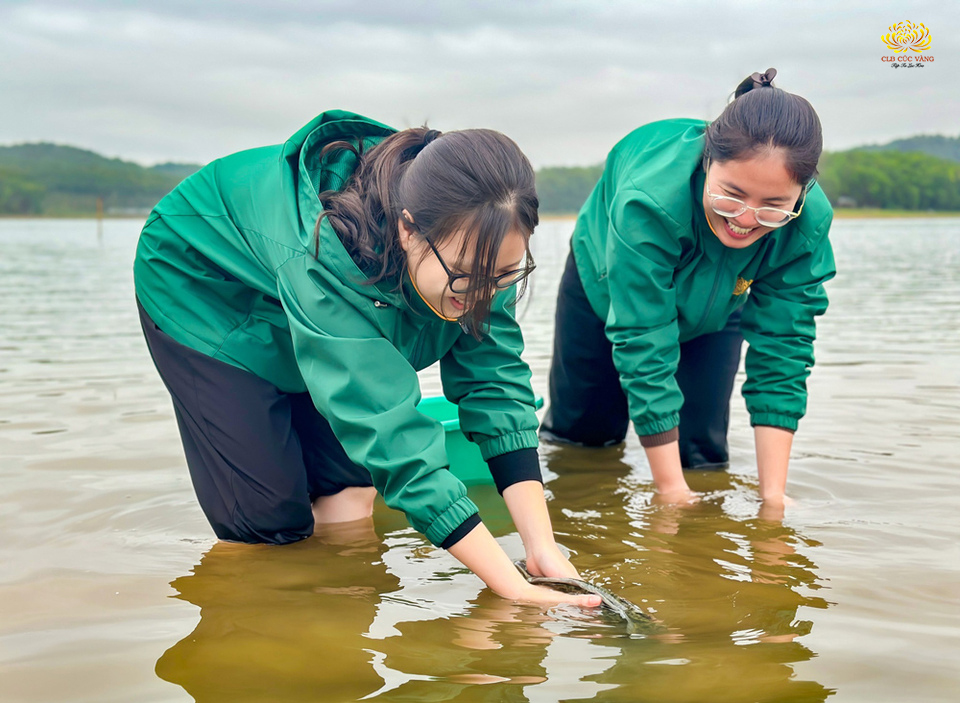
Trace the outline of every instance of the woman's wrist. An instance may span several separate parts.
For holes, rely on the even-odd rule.
[[[555,546],[555,539],[547,507],[542,483],[535,480],[528,480],[512,484],[503,491],[503,497],[527,552]]]
[[[683,474],[680,458],[678,440],[654,446],[644,447],[656,488],[661,494],[670,495],[685,493],[689,493],[689,489]]]
[[[754,428],[759,482],[759,493],[762,500],[767,501],[783,501],[785,493],[790,453],[792,447],[793,431],[776,427],[759,425]]]

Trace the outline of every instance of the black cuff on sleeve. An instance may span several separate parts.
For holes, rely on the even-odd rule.
[[[498,491],[501,495],[505,489],[518,482],[529,480],[543,481],[540,468],[537,448],[526,448],[493,457],[487,462]]]
[[[481,523],[481,518],[477,512],[466,519],[459,527],[455,528],[441,544],[441,548],[448,549],[454,545],[464,537],[474,528]]]

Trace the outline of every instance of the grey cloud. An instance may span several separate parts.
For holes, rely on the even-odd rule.
[[[943,9],[924,8],[939,62],[925,69],[895,72],[881,65],[880,32],[909,12],[896,2],[835,6],[825,2],[701,2],[672,5],[631,2],[432,3],[420,2],[190,2],[142,3],[80,0],[68,3],[0,3],[0,87],[0,142],[49,139],[143,160],[206,160],[241,148],[280,141],[321,110],[336,106],[355,110],[400,127],[429,121],[439,129],[488,126],[511,134],[538,164],[597,162],[623,134],[645,121],[673,116],[713,117],[722,109],[733,86],[748,72],[778,66],[782,86],[808,97],[822,115],[828,147],[839,148],[926,131],[956,131],[958,92],[947,57],[957,56],[956,21]]]

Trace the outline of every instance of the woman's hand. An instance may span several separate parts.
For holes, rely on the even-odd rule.
[[[567,594],[542,586],[530,584],[524,581],[524,587],[520,594],[513,598],[515,601],[538,604],[569,604],[587,608],[600,607],[602,598],[598,595],[579,595]]]
[[[562,593],[548,588],[529,584],[516,568],[482,522],[447,551],[484,581],[488,587],[504,598],[524,602],[543,604],[555,604],[564,603],[587,607],[596,607],[600,605],[600,597],[593,595],[574,595]]]
[[[783,519],[786,507],[796,504],[794,500],[784,494],[779,495],[762,501],[757,517],[761,520],[772,522],[778,522]]]
[[[545,576],[559,578],[580,578],[579,573],[568,559],[560,550],[555,543],[551,543],[526,550],[526,567],[529,573],[536,576]]]
[[[692,491],[685,485],[671,490],[658,490],[653,499],[653,504],[664,505],[692,505],[700,502],[700,495]]]

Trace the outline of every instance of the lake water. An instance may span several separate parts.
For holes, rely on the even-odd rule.
[[[0,700],[5,702],[276,701],[703,701],[957,701],[960,688],[960,219],[839,220],[832,234],[840,273],[830,285],[831,308],[821,322],[808,412],[795,441],[787,492],[796,500],[781,522],[759,519],[751,432],[739,393],[733,400],[730,471],[691,475],[691,486],[705,495],[701,504],[683,509],[653,504],[651,476],[636,438],[608,451],[544,447],[543,462],[557,536],[583,575],[656,612],[665,632],[643,637],[574,609],[519,606],[494,596],[447,554],[409,528],[402,516],[378,505],[375,535],[335,534],[280,548],[217,544],[196,502],[185,468],[170,401],[147,356],[133,304],[131,263],[140,221],[91,221],[1,220],[0,240]],[[572,223],[549,220],[535,234],[536,283],[522,317],[536,391],[546,394],[554,299]],[[486,522],[512,557],[522,557],[522,546],[494,489],[471,487]],[[440,391],[435,373],[423,377],[425,395]]]

